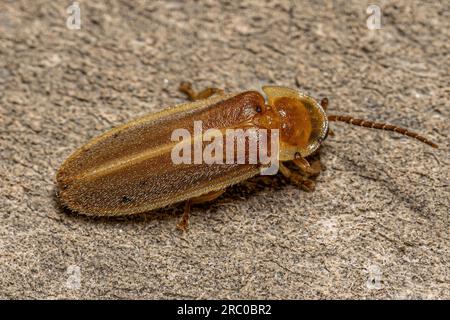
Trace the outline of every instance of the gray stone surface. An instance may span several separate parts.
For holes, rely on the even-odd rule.
[[[232,1],[228,2],[204,1],[81,1],[81,30],[69,30],[66,26],[68,1],[4,1],[0,1],[0,298],[443,298],[450,299],[449,244],[449,40],[449,4],[445,1],[378,1],[382,11],[382,29],[371,31],[366,26],[366,1]],[[103,131],[128,120],[185,101],[177,89],[180,80],[191,80],[197,88],[214,85],[231,91],[258,88],[263,84],[283,85],[300,89],[316,97],[329,96],[331,112],[390,122],[418,131],[441,145],[438,150],[396,135],[333,123],[336,136],[326,140],[321,157],[327,169],[318,179],[317,191],[306,194],[280,176],[268,180],[257,178],[232,188],[213,203],[194,207],[190,231],[184,235],[174,230],[183,207],[177,206],[140,216],[116,219],[93,219],[61,211],[55,199],[54,174],[63,160],[76,148]],[[67,285],[75,274],[69,266],[80,267],[80,287]]]

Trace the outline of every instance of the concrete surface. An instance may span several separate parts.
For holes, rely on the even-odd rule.
[[[366,25],[368,1],[233,1],[227,2],[205,1],[81,1],[81,30],[72,30],[66,27],[68,1],[5,1],[0,1],[0,121],[1,125],[0,194],[0,298],[312,298],[450,298],[449,175],[449,4],[445,1],[377,1],[382,12],[381,30],[369,30]],[[185,100],[177,90],[180,80],[191,80],[197,88],[214,85],[233,91],[260,87],[263,83],[296,87],[314,96],[331,98],[330,112],[389,122],[417,130],[441,145],[439,150],[393,134],[336,124],[332,126],[337,136],[329,138],[322,149],[322,160],[327,169],[318,179],[317,190],[307,194],[278,176],[268,180],[257,178],[232,188],[212,204],[194,207],[190,231],[184,235],[174,230],[183,206],[177,206],[140,216],[115,219],[93,219],[62,211],[55,200],[54,175],[61,162],[77,147],[110,127]]]

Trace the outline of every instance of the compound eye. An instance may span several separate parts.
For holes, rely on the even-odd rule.
[[[269,111],[270,111],[271,107],[269,105],[263,104],[258,104],[254,106],[254,109],[256,113],[264,113],[264,114]]]

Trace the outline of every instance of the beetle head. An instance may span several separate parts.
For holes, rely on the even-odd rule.
[[[298,152],[302,157],[306,157],[310,155],[319,148],[320,144],[326,139],[328,132],[328,119],[322,107],[316,100],[309,96],[305,95],[298,91],[284,87],[274,86],[264,86],[262,89],[267,96],[267,104],[276,111],[279,117],[280,127],[280,160],[293,160]]]

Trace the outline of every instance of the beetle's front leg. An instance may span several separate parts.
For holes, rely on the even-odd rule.
[[[190,199],[186,201],[183,215],[180,221],[177,225],[178,230],[187,231],[189,224],[189,217],[192,203],[193,204],[197,204],[207,202],[214,200],[224,193],[226,189],[221,189],[223,190],[213,191],[211,192],[200,196],[195,198]]]
[[[224,90],[217,88],[207,88],[199,92],[193,91],[191,83],[187,82],[182,82],[180,85],[179,90],[184,93],[188,96],[190,100],[195,101],[205,99],[216,94],[220,95],[224,93]]]
[[[293,162],[300,170],[302,172],[309,176],[316,176],[320,174],[321,168],[320,160],[317,160],[312,163],[312,165],[304,158],[301,155],[297,153],[294,159],[293,158]]]
[[[284,164],[280,163],[279,166],[281,173],[293,183],[299,186],[305,191],[309,192],[314,191],[315,187],[315,182],[309,179],[304,177],[298,173],[291,170],[284,165]]]
[[[329,102],[328,98],[324,97],[320,102],[320,104],[324,111],[327,111],[329,103]]]

